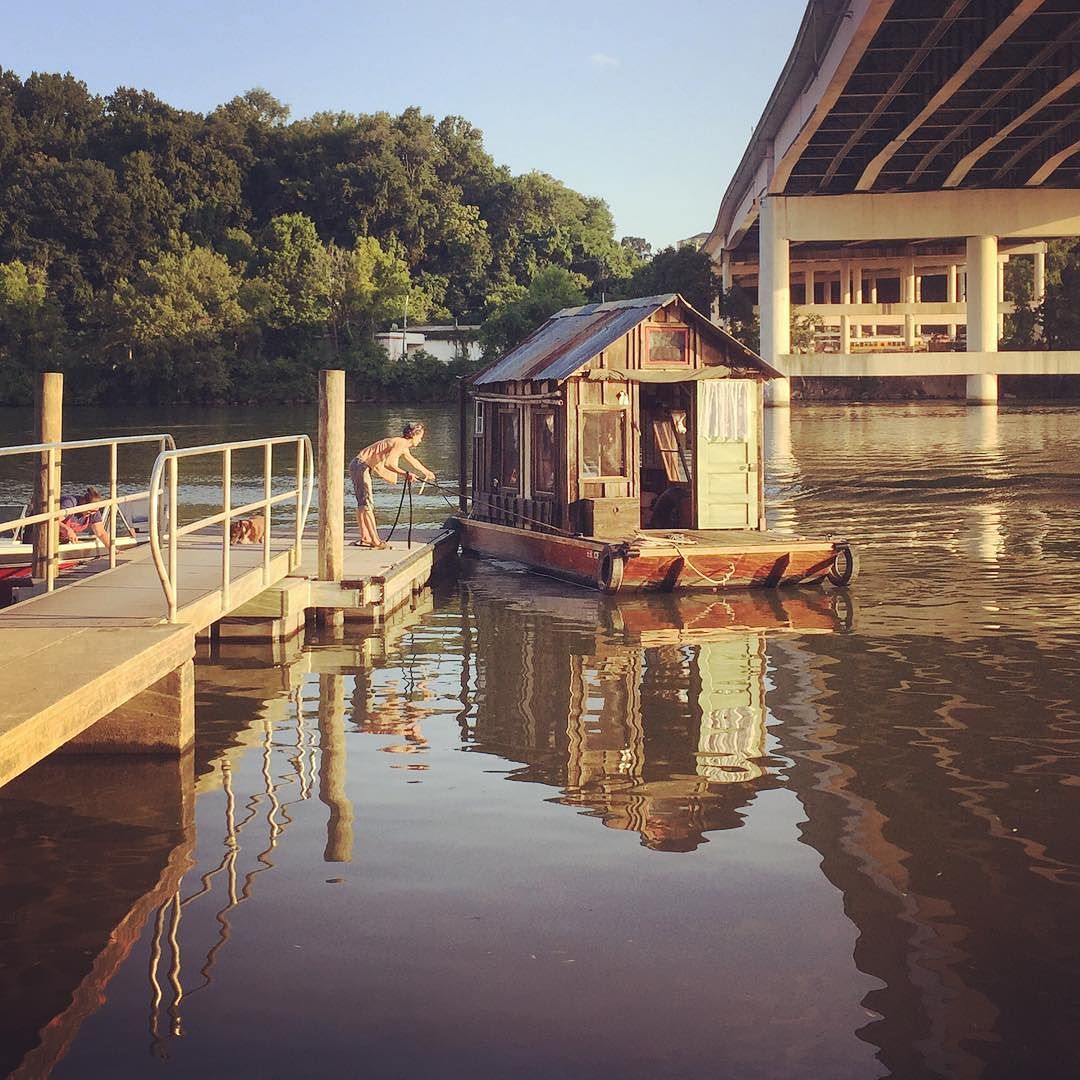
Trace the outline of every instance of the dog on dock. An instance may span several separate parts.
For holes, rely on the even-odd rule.
[[[265,519],[262,515],[253,517],[237,519],[231,523],[230,534],[230,543],[235,544],[254,544],[263,542],[265,531]]]

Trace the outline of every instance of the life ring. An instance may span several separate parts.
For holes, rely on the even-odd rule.
[[[597,573],[597,585],[602,592],[609,595],[616,594],[619,590],[623,581],[624,559],[607,548],[600,556]]]
[[[849,545],[837,546],[832,564],[826,576],[830,585],[842,589],[855,580],[859,572],[859,561],[857,552]]]

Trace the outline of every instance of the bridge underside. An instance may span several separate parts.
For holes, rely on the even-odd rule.
[[[821,316],[828,349],[848,359],[797,362],[852,374],[870,367],[896,369],[902,362],[860,355],[881,348],[916,355],[933,343],[963,341],[974,356],[967,361],[971,401],[995,400],[994,376],[1006,370],[983,355],[997,351],[1004,316],[1013,311],[1003,287],[1005,262],[1017,256],[1031,260],[1036,304],[1043,289],[1045,240],[1080,236],[1080,0],[853,0],[845,6],[810,0],[790,57],[727,191],[705,248],[720,265],[725,287],[740,285],[757,298],[763,356],[781,370],[791,370],[790,313]],[[1080,370],[1080,355],[1028,365],[1046,373]],[[919,357],[916,369],[935,366],[929,357]],[[775,403],[785,403],[781,385]]]

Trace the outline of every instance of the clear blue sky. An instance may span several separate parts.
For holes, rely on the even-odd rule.
[[[317,111],[398,112],[413,103],[437,117],[459,114],[483,130],[489,153],[516,173],[540,168],[585,194],[600,196],[612,207],[619,235],[644,235],[656,248],[712,227],[719,202],[794,40],[806,0],[686,0],[674,6],[640,0],[524,3],[513,0],[400,0],[393,4],[358,0],[213,0],[53,0],[5,5],[0,65],[24,77],[33,71],[70,72],[102,95],[122,85],[149,90],[173,106],[204,112],[255,86],[263,86],[301,118]]]

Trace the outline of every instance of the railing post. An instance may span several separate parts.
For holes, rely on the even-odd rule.
[[[271,482],[273,466],[272,454],[273,450],[273,443],[267,442],[264,447],[264,474],[263,497],[265,502],[264,513],[263,560],[263,583],[268,586],[270,582],[270,543],[272,519],[272,508],[270,502],[272,495],[272,487]]]
[[[117,496],[118,448],[116,442],[111,442],[110,447],[110,497],[111,501],[109,534],[110,540],[109,554],[110,568],[115,568],[116,560],[117,519],[119,515]]]
[[[296,445],[296,492],[293,557],[291,561],[291,569],[295,570],[300,564],[302,557],[304,487],[305,479],[305,444],[303,439],[298,439]]]
[[[319,502],[318,577],[324,581],[341,581],[343,573],[344,538],[345,411],[345,374],[343,370],[321,370],[319,374],[319,450],[318,473]],[[335,627],[343,625],[343,613],[335,609],[317,609],[317,621],[324,626]]]
[[[170,457],[168,461],[168,527],[169,549],[168,570],[171,592],[168,602],[168,622],[175,622],[177,613],[178,601],[177,560],[177,532],[179,525],[177,518],[177,475],[178,463],[176,457]]]
[[[63,373],[47,372],[41,374],[36,391],[35,443],[60,443],[62,439]],[[33,578],[45,579],[50,590],[55,576],[59,529],[57,517],[34,527]],[[34,511],[38,513],[46,511],[52,512],[58,509],[61,464],[59,455],[44,451],[40,457],[40,465],[35,487]],[[50,492],[55,493],[55,502],[50,500]]]
[[[231,596],[231,485],[232,453],[231,448],[226,447],[223,452],[222,459],[222,509],[225,515],[222,525],[223,533],[222,564],[222,611],[227,612],[230,606]]]

